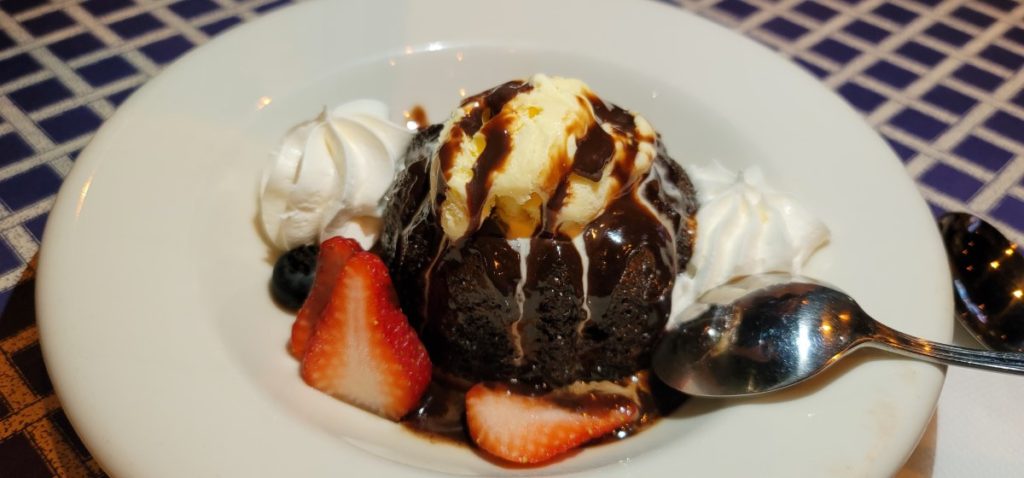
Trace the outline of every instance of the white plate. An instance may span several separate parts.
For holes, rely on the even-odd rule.
[[[360,97],[381,98],[398,111],[420,103],[438,121],[467,93],[539,71],[583,78],[603,97],[644,114],[663,134],[672,155],[686,163],[717,159],[732,167],[760,164],[775,185],[792,193],[829,224],[835,240],[812,263],[811,274],[846,288],[873,314],[901,330],[933,339],[949,340],[952,328],[948,271],[930,215],[901,166],[880,138],[842,101],[796,67],[750,41],[676,9],[651,2],[522,0],[499,5],[468,0],[392,1],[315,1],[286,9],[231,32],[183,58],[136,93],[98,133],[64,184],[47,226],[39,274],[39,322],[47,365],[71,421],[102,466],[115,476],[359,476],[422,475],[428,470],[469,474],[572,473],[601,475],[659,476],[678,471],[698,476],[881,476],[895,471],[910,453],[933,408],[943,380],[941,368],[868,352],[802,388],[757,400],[692,403],[644,433],[615,444],[593,448],[539,470],[505,470],[461,447],[427,442],[397,426],[305,387],[285,350],[291,319],[271,303],[266,289],[272,260],[255,224],[257,176],[285,130],[329,105]]]

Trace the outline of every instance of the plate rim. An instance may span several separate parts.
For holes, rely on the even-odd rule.
[[[322,0],[291,6],[248,22],[211,40],[208,44],[195,48],[166,68],[135,92],[103,125],[79,156],[73,169],[64,180],[48,219],[46,229],[51,233],[44,236],[40,252],[36,293],[40,331],[40,342],[43,346],[44,359],[54,378],[55,391],[65,405],[69,418],[76,427],[85,421],[77,417],[76,405],[66,406],[69,391],[64,390],[56,378],[67,361],[58,358],[54,349],[46,345],[53,332],[47,332],[58,325],[59,319],[52,318],[61,314],[54,309],[54,288],[61,288],[51,278],[58,277],[60,267],[55,258],[63,248],[64,255],[69,253],[64,232],[77,218],[77,211],[86,199],[82,189],[87,190],[92,179],[103,165],[109,163],[101,153],[101,147],[110,142],[109,133],[119,123],[131,120],[133,112],[140,109],[152,92],[186,72],[196,56],[203,55],[210,44],[225,44],[237,37],[249,36],[278,20],[283,15],[299,16],[301,11],[314,11],[329,2]],[[649,2],[638,2],[648,4],[647,8],[633,4],[629,8],[643,8],[652,13],[661,9],[674,15],[690,17],[754,45],[767,52],[767,48],[721,26],[700,18],[681,8]],[[942,385],[941,379],[928,395],[924,401],[934,408]],[[806,82],[811,79],[818,88],[827,89],[807,73],[800,70],[794,65],[790,65]],[[877,139],[878,132],[861,122],[860,128],[869,130]],[[918,438],[925,430],[926,420],[921,424]],[[889,160],[898,163],[894,154],[889,150]],[[908,447],[903,460],[913,451],[913,447]],[[950,317],[950,335],[952,334],[952,321]],[[775,58],[779,63],[785,60]],[[835,92],[828,90],[835,97]]]

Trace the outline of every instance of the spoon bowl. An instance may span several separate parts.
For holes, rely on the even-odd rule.
[[[982,344],[993,350],[1024,352],[1024,257],[1016,244],[1009,240],[994,227],[978,217],[964,213],[948,213],[939,218],[939,226],[947,252],[953,280],[956,316],[961,325]]]
[[[668,385],[690,395],[719,397],[763,394],[791,386],[811,378],[860,347],[872,346],[911,357],[949,365],[961,365],[996,371],[1024,374],[1024,354],[975,350],[927,341],[898,332],[874,320],[851,297],[836,289],[809,279],[780,274],[768,274],[749,277],[711,291],[685,311],[681,325],[667,333],[655,349],[652,363],[655,374]]]

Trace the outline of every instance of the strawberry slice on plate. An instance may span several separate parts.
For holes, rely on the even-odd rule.
[[[359,251],[353,254],[345,265],[309,340],[301,365],[301,376],[310,386],[391,420],[398,420],[417,405],[431,378],[431,363],[425,348],[401,311],[386,267],[380,258],[372,253]]]
[[[301,360],[305,352],[308,340],[324,311],[343,268],[353,254],[362,250],[358,243],[352,239],[340,237],[332,237],[321,244],[314,276],[314,281],[309,294],[299,311],[293,325],[288,347],[292,356]]]
[[[605,435],[637,419],[640,411],[634,402],[623,396],[590,394],[582,396],[560,396],[555,393],[543,396],[534,396],[515,393],[503,385],[477,384],[468,391],[466,397],[466,417],[470,436],[480,448],[502,459],[523,464],[534,464],[544,462],[594,439]]]

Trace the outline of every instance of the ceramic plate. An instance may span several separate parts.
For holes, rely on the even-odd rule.
[[[593,448],[540,469],[504,469],[462,447],[425,440],[394,424],[306,388],[285,348],[292,317],[272,304],[267,291],[273,256],[259,234],[256,197],[259,174],[285,130],[328,106],[366,96],[388,102],[399,121],[403,110],[421,104],[435,122],[443,119],[463,95],[537,72],[583,78],[602,97],[644,114],[662,134],[672,156],[685,163],[720,162],[734,168],[760,164],[771,183],[795,196],[830,226],[834,240],[813,260],[808,273],[845,288],[874,315],[905,332],[946,341],[952,334],[949,280],[938,236],[925,204],[885,143],[840,99],[791,63],[749,40],[672,7],[648,1],[522,0],[515,2],[360,0],[305,2],[240,27],[181,59],[133,95],[91,141],[63,186],[47,226],[39,274],[39,324],[46,362],[69,418],[101,465],[114,476],[392,476],[449,473],[477,475],[585,473],[589,476],[657,476],[680,472],[696,476],[881,476],[894,472],[911,452],[932,411],[943,380],[942,368],[865,352],[800,388],[755,400],[694,401],[635,438]]]

